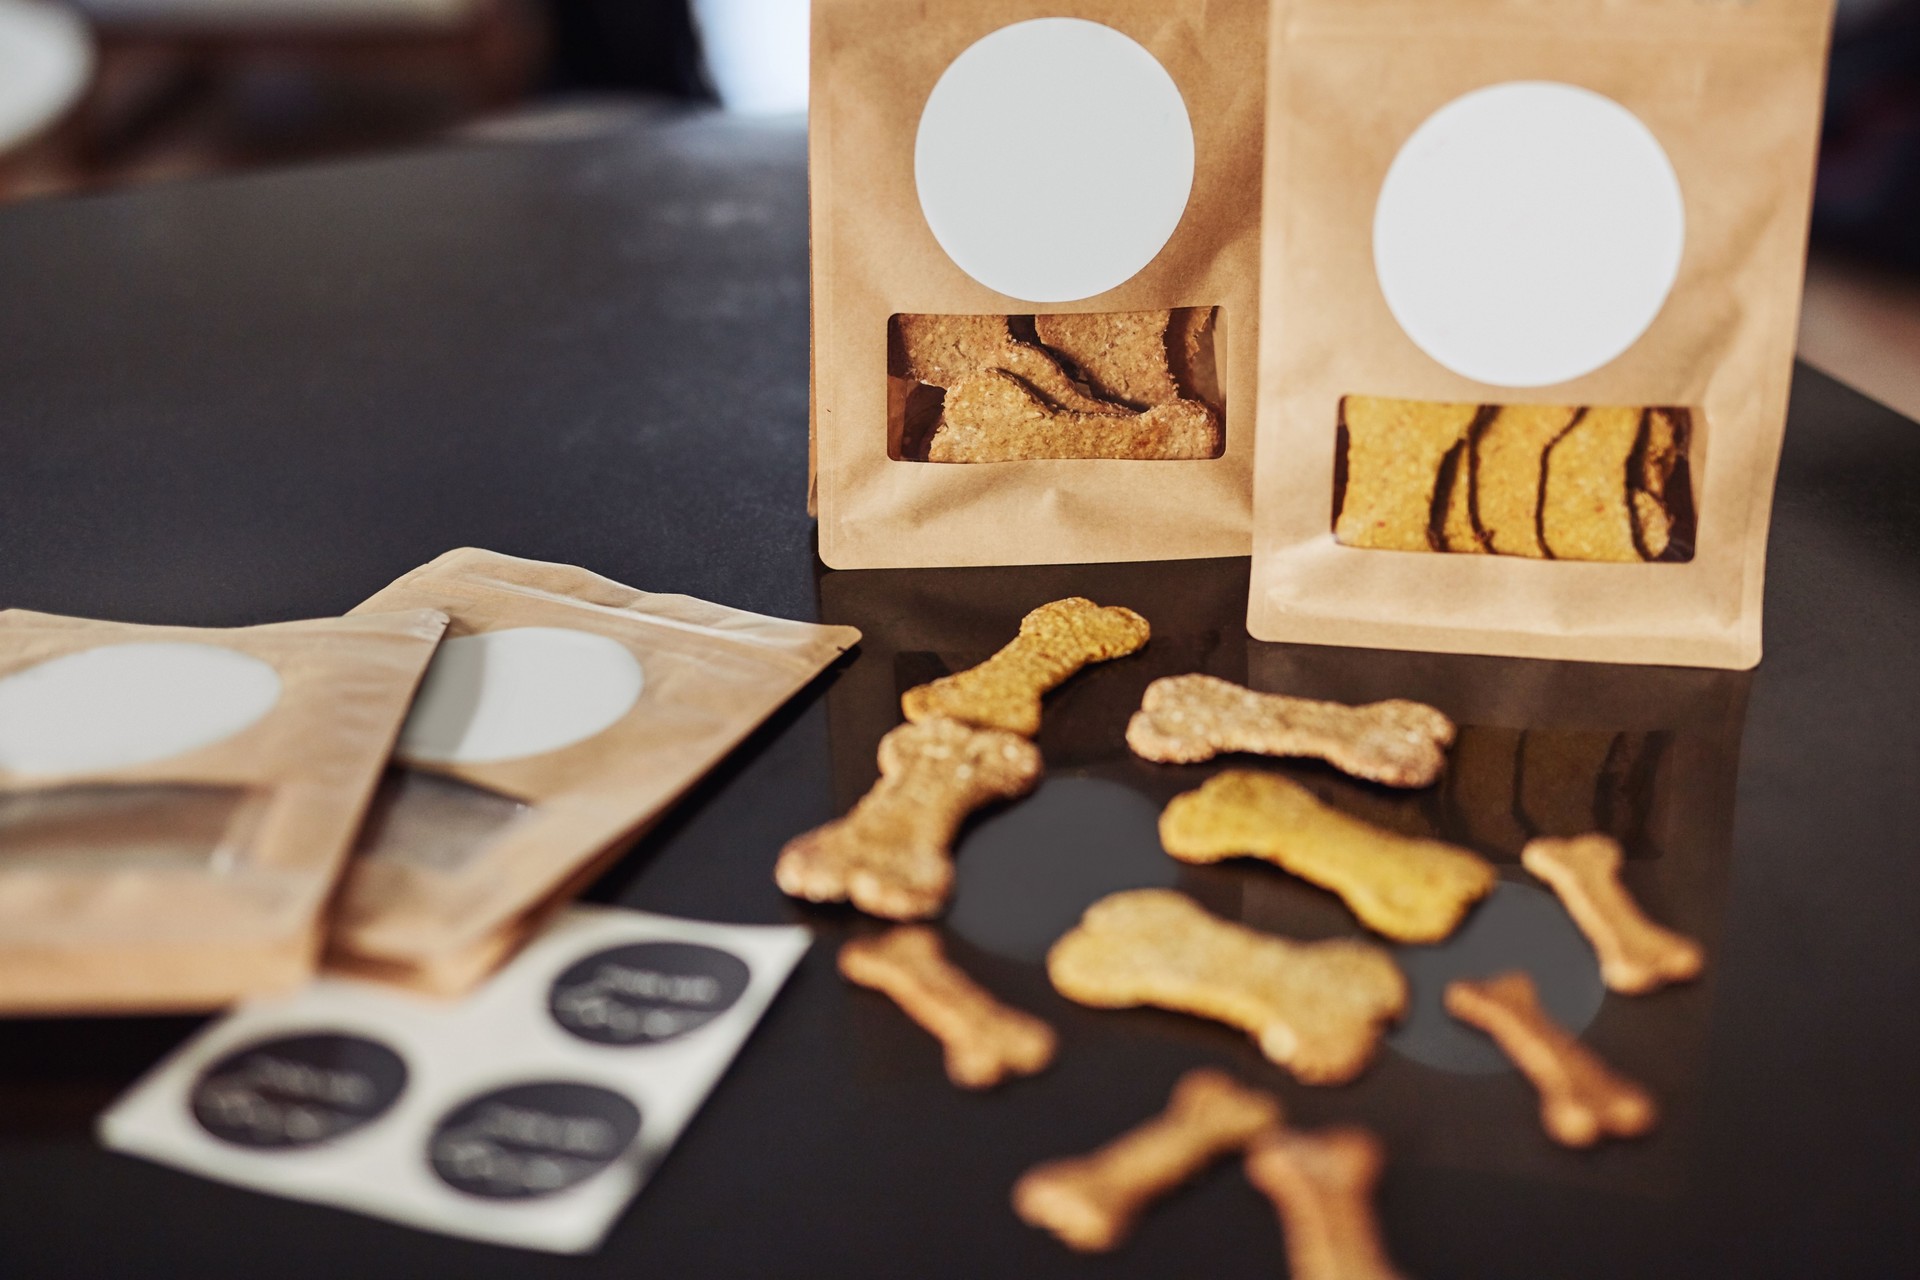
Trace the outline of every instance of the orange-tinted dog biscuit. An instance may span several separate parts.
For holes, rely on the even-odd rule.
[[[1039,314],[1033,318],[1039,341],[1073,362],[1098,394],[1141,410],[1181,398],[1181,393],[1169,361],[1169,327],[1172,317],[1169,311]]]
[[[956,383],[948,392],[929,447],[928,460],[939,463],[978,463],[1054,459],[1187,460],[1215,458],[1220,450],[1220,421],[1210,408],[1196,401],[1173,400],[1140,413],[1089,412],[1052,406],[1020,379],[995,369]]]
[[[1705,958],[1698,942],[1649,921],[1619,880],[1623,852],[1610,837],[1596,834],[1566,839],[1538,838],[1527,845],[1521,858],[1526,869],[1553,888],[1598,954],[1603,980],[1609,989],[1624,994],[1640,994],[1699,976]]]
[[[1271,1200],[1283,1225],[1291,1280],[1398,1280],[1399,1275],[1386,1254],[1373,1208],[1374,1191],[1385,1163],[1382,1145],[1369,1131],[1358,1128],[1333,1128],[1310,1132],[1285,1130],[1261,1139],[1247,1155],[1246,1169],[1250,1182]]]
[[[1563,406],[1543,405],[1507,405],[1498,407],[1474,440],[1477,518],[1493,552],[1543,559],[1547,553],[1539,538],[1539,508],[1542,474],[1548,448],[1583,411]]]
[[[1346,486],[1335,524],[1335,538],[1345,545],[1370,548],[1426,551],[1438,549],[1433,523],[1436,495],[1443,461],[1465,438],[1478,413],[1478,405],[1431,403],[1349,395],[1342,400],[1341,411],[1346,437]]]
[[[1640,435],[1644,412],[1634,407],[1602,406],[1590,408],[1551,445],[1546,455],[1540,517],[1543,544],[1553,557],[1570,560],[1639,562],[1642,558],[1636,546],[1628,495],[1628,463]]]

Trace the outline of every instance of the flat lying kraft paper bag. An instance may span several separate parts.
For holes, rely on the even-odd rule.
[[[1274,13],[1270,95],[1255,551],[1248,629],[1261,640],[1743,669],[1759,661],[1766,539],[1793,359],[1831,0],[1676,3],[1657,0],[1283,0]]]
[[[640,592],[579,568],[462,548],[407,574],[354,611],[432,606],[453,619],[395,752],[397,765],[376,799],[336,906],[329,966],[443,995],[464,991],[489,973],[767,717],[860,639],[856,630],[769,618],[688,597]]]
[[[818,517],[820,558],[832,568],[1078,563],[1244,555],[1248,546],[1257,314],[1264,0],[1076,0],[1063,8],[1022,0],[902,6],[887,0],[817,0],[813,8],[810,140],[812,319],[810,502]]]
[[[199,1012],[297,985],[315,970],[324,930],[321,915],[447,618],[434,610],[415,610],[223,630],[117,624],[14,610],[0,613],[0,1013]]]

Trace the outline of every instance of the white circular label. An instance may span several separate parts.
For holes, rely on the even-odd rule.
[[[1185,209],[1193,182],[1194,138],[1186,106],[1171,76],[1143,46],[1111,27],[1079,18],[1041,18],[1004,26],[968,47],[945,69],[922,111],[915,147],[915,178],[922,210],[939,244],[960,268],[983,285],[1014,298],[1049,303],[1086,299],[1122,284],[1151,262],[1171,237]]]
[[[1536,387],[1567,381],[1598,369],[1631,347],[1657,316],[1676,278],[1683,250],[1685,213],[1679,183],[1665,151],[1646,125],[1619,103],[1587,89],[1553,82],[1512,82],[1470,92],[1436,111],[1405,142],[1389,170],[1376,205],[1373,242],[1376,272],[1387,303],[1400,326],[1423,351],[1451,371],[1493,386]]]
[[[630,651],[618,642],[600,634],[564,628],[526,627],[457,637],[444,641],[436,652],[401,735],[397,751],[403,759],[427,763],[488,763],[542,754],[585,740],[614,724],[633,706],[643,686],[642,668]]]
[[[23,774],[93,772],[145,764],[213,745],[254,725],[277,704],[283,683],[273,666],[257,657],[219,646],[189,642],[136,642],[106,646],[55,658],[0,679],[0,768]]]

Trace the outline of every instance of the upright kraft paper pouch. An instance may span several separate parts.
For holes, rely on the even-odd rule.
[[[1573,659],[1744,668],[1759,661],[1766,539],[1792,365],[1831,6],[1828,0],[1281,0],[1273,18],[1256,524],[1249,630],[1261,639]]]
[[[822,560],[836,568],[1087,562],[1241,555],[1249,546],[1265,0],[1077,0],[1063,7],[1008,0],[901,5],[889,0],[816,0],[813,13],[811,151],[813,492]]]

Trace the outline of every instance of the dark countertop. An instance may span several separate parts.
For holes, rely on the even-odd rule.
[[[90,1117],[196,1023],[185,1018],[0,1024],[0,1277],[230,1277],[1277,1275],[1285,1267],[1272,1215],[1232,1168],[1218,1169],[1153,1213],[1118,1254],[1082,1260],[1011,1216],[1007,1188],[1036,1159],[1085,1150],[1158,1108],[1181,1069],[1210,1061],[1277,1088],[1298,1120],[1370,1123],[1391,1148],[1380,1208],[1396,1259],[1417,1277],[1878,1276],[1920,1273],[1920,1094],[1920,841],[1913,829],[1920,732],[1920,427],[1805,369],[1796,384],[1769,571],[1766,662],[1751,675],[1264,646],[1244,636],[1245,562],[835,574],[817,567],[804,509],[807,287],[802,133],[796,126],[640,111],[571,140],[481,142],[356,163],[0,211],[0,604],[148,622],[231,625],[339,612],[433,554],[463,543],[584,565],[634,585],[865,628],[862,650],[777,717],[594,890],[599,899],[720,920],[814,922],[823,936],[702,1113],[598,1255],[575,1261],[482,1246],[227,1188],[96,1149]],[[1450,965],[1526,962],[1601,1051],[1660,1095],[1667,1123],[1651,1140],[1575,1155],[1546,1143],[1527,1086],[1419,1014],[1361,1083],[1333,1091],[1296,1087],[1232,1031],[1166,1014],[1084,1011],[1053,995],[1032,956],[1087,900],[1121,885],[1176,881],[1217,911],[1305,937],[1353,930],[1329,897],[1263,868],[1179,869],[1155,852],[1154,810],[1218,766],[1152,767],[1125,754],[1119,731],[1148,679],[1188,669],[1300,693],[1428,698],[1466,725],[1448,780],[1429,794],[1392,796],[1305,765],[1287,771],[1377,821],[1472,841],[1500,863],[1507,887],[1458,951],[1407,957],[1417,985]],[[1044,790],[972,829],[950,926],[954,956],[996,991],[1058,1024],[1064,1051],[1051,1073],[980,1097],[947,1086],[931,1039],[832,973],[833,944],[861,925],[845,912],[796,908],[769,880],[777,846],[863,791],[900,688],[985,656],[1033,604],[1070,592],[1141,609],[1157,628],[1146,653],[1085,674],[1049,702]],[[1527,833],[1575,824],[1612,829],[1630,845],[1629,882],[1656,913],[1707,942],[1704,981],[1643,1000],[1599,999],[1583,956],[1533,904],[1514,856]]]

